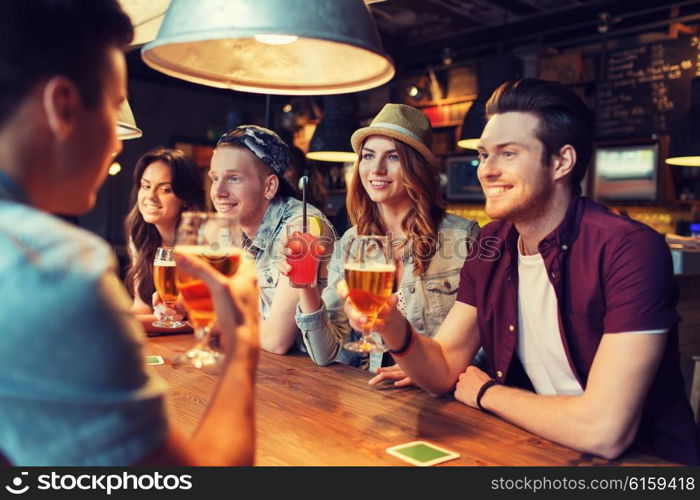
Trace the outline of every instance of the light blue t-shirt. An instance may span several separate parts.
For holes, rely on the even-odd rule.
[[[162,385],[145,374],[141,344],[144,335],[141,326],[129,312],[130,300],[114,272],[115,262],[110,247],[91,234],[19,202],[21,198],[9,188],[11,181],[0,172],[0,341],[0,453],[15,465],[126,465],[138,462],[163,443],[167,435]]]

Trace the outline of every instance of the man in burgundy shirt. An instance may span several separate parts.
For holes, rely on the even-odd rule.
[[[481,161],[478,175],[486,196],[485,211],[496,221],[482,228],[477,249],[465,260],[456,303],[433,339],[416,335],[395,310],[393,297],[383,317],[382,335],[401,367],[385,368],[370,383],[392,378],[402,385],[412,381],[434,395],[454,391],[455,398],[472,407],[488,411],[534,433],[577,450],[613,459],[634,444],[665,459],[690,464],[700,464],[698,439],[679,368],[675,287],[670,254],[662,236],[640,223],[610,213],[606,208],[580,196],[580,185],[592,152],[592,116],[585,104],[562,84],[531,79],[503,83],[487,103],[488,121],[478,146]],[[485,349],[489,374],[470,365],[480,345]],[[350,304],[345,307],[356,327],[365,320]]]

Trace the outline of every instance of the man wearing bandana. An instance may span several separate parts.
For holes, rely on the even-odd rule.
[[[290,286],[288,278],[280,274],[277,267],[277,260],[284,257],[282,246],[288,224],[302,221],[302,202],[294,197],[295,190],[283,175],[290,163],[289,148],[279,136],[272,131],[255,125],[242,125],[224,134],[217,144],[211,163],[209,174],[211,181],[210,195],[217,212],[234,215],[239,219],[244,235],[246,249],[254,256],[260,290],[260,313],[263,320],[260,333],[261,346],[264,350],[278,354],[286,354],[294,345],[303,350],[303,345],[294,318],[298,297],[297,291]],[[307,216],[316,217],[321,223],[326,254],[331,251],[335,236],[331,225],[319,209],[307,204]],[[320,291],[326,286],[326,262],[322,259],[317,285]]]

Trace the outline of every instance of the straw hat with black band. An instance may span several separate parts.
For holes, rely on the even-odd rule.
[[[369,126],[356,130],[351,137],[351,144],[355,152],[359,154],[363,143],[366,138],[373,135],[386,136],[404,142],[412,147],[435,168],[439,167],[439,161],[430,149],[432,145],[432,128],[428,117],[421,111],[413,107],[403,104],[387,103],[372,121]]]

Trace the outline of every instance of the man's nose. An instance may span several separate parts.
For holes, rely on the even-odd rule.
[[[500,173],[495,161],[489,157],[481,159],[477,171],[477,175],[479,179],[487,179],[497,177]]]
[[[213,184],[214,192],[215,196],[218,197],[228,197],[228,192],[222,182],[218,182]]]

